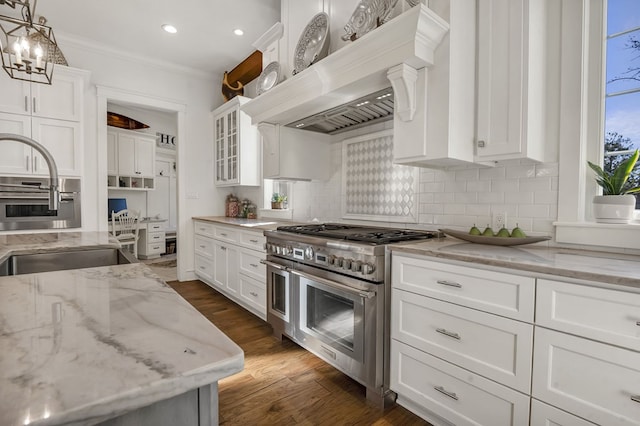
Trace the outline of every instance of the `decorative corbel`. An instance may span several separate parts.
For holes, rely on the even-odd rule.
[[[418,71],[409,65],[402,63],[387,70],[387,76],[390,81],[394,91],[394,98],[395,112],[400,119],[405,122],[413,120],[416,109],[416,84],[418,75]]]

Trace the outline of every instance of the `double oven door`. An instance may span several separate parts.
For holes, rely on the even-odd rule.
[[[377,293],[382,286],[368,283],[363,283],[358,280],[308,266],[294,263],[288,267],[279,264],[267,261],[267,279],[268,301],[267,320],[273,327],[275,335],[285,335],[356,380],[368,387],[373,387],[382,380],[378,368],[382,365],[378,355],[382,356],[382,304],[383,295]]]

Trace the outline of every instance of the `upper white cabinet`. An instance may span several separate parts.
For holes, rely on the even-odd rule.
[[[484,0],[478,3],[478,40],[477,69],[478,75],[476,157],[478,162],[526,158],[538,161],[545,161],[545,120],[544,109],[546,76],[545,22],[546,2],[531,0]]]
[[[56,70],[52,85],[46,85],[14,80],[3,74],[0,77],[0,132],[18,134],[32,138],[44,145],[51,153],[55,159],[59,174],[65,176],[80,176],[82,172],[82,128],[83,86],[88,73],[84,71],[56,65]],[[47,176],[49,172],[45,161],[38,152],[19,142],[3,141],[0,162],[0,174],[42,175]]]
[[[251,119],[244,112],[240,111],[240,106],[249,101],[246,97],[236,96],[212,112],[214,121],[214,144],[215,182],[216,186],[259,186],[261,177],[259,160],[260,156],[257,129],[251,125]]]
[[[330,161],[330,149],[331,137],[327,135],[303,130],[299,130],[272,124],[262,123],[257,126],[263,139],[263,174],[265,179],[310,180],[328,180],[331,172]]]
[[[107,132],[107,138],[108,186],[113,188],[146,190],[154,188],[155,168],[155,149],[156,143],[154,135],[125,130],[110,128]]]

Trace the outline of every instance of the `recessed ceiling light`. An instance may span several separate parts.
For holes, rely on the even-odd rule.
[[[234,32],[234,34],[238,36],[242,36],[244,33],[244,31],[240,29],[235,29]]]
[[[164,24],[160,27],[162,27],[162,29],[168,33],[173,34],[177,33],[177,28],[170,24]]]

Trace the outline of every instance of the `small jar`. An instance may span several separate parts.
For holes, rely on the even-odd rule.
[[[229,198],[229,202],[226,216],[229,217],[236,217],[238,216],[239,208],[239,202],[237,198],[231,194]]]
[[[254,204],[249,204],[248,209],[247,218],[250,219],[257,219],[257,206]]]

